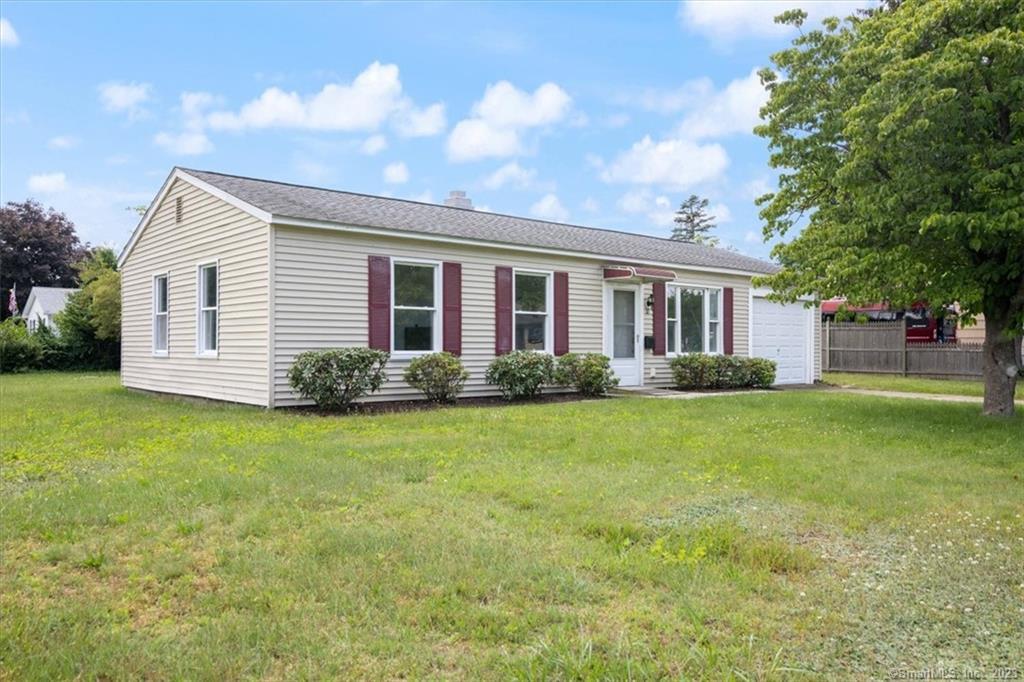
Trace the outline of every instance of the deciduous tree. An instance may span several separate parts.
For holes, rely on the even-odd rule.
[[[1017,0],[907,0],[864,15],[825,22],[822,28],[801,33],[791,47],[772,56],[774,67],[760,72],[770,96],[756,132],[770,142],[772,166],[782,170],[777,191],[759,198],[766,236],[781,236],[800,226],[803,232],[772,252],[784,268],[766,281],[782,299],[793,300],[800,294],[845,295],[853,304],[885,300],[901,306],[925,299],[935,307],[956,302],[968,317],[984,313],[986,325],[984,348],[985,413],[1012,414],[1014,390],[1020,369],[1015,349],[1024,323],[1024,6]],[[777,20],[801,27],[806,14],[791,10]]]

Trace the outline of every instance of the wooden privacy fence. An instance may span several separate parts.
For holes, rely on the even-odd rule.
[[[907,343],[905,323],[901,320],[863,323],[826,321],[822,328],[822,367],[824,371],[883,373],[936,377],[967,378],[980,378],[982,374],[982,348],[981,344],[933,343]]]

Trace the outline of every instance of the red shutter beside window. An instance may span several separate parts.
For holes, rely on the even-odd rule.
[[[444,262],[442,267],[443,309],[443,350],[456,355],[461,355],[462,310],[461,305],[461,263]]]
[[[654,355],[666,355],[666,286],[664,282],[652,282],[653,309],[653,335],[654,339],[653,352]]]
[[[553,348],[555,356],[560,356],[569,352],[569,281],[567,272],[555,272],[553,285],[554,303],[554,340]]]
[[[495,268],[495,352],[497,356],[510,352],[513,348],[513,303],[512,299],[513,281],[513,271],[511,267],[499,266]]]
[[[391,266],[389,257],[370,255],[368,259],[368,327],[369,333],[368,344],[370,348],[387,351],[391,351]]]
[[[734,288],[724,288],[723,293],[723,348],[724,354],[730,355],[734,353],[733,331],[734,309]]]

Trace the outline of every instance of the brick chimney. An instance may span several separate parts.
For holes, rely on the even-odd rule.
[[[472,201],[467,197],[465,191],[456,190],[452,190],[444,201],[444,205],[452,207],[468,209],[473,209]]]

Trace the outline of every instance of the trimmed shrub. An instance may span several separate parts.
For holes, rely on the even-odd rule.
[[[355,400],[379,390],[386,380],[385,366],[390,356],[388,352],[362,347],[345,348],[302,352],[296,359],[288,373],[290,385],[304,398],[312,400],[323,410],[347,410]]]
[[[524,351],[513,351],[497,357],[488,367],[485,378],[489,384],[496,385],[507,400],[514,400],[532,398],[539,394],[543,385],[551,383],[553,375],[554,363],[552,357],[544,352]]]
[[[774,362],[763,358],[751,358],[729,355],[714,355],[693,353],[679,356],[671,360],[670,365],[676,387],[684,389],[753,388],[768,388],[774,383],[776,366]]]
[[[24,320],[19,317],[12,317],[0,322],[0,372],[14,372],[37,368],[41,357],[41,351],[39,345],[27,329]]]
[[[405,382],[422,392],[429,401],[440,403],[449,403],[454,401],[462,391],[469,374],[458,357],[448,352],[439,352],[420,356],[411,360],[403,375]]]
[[[776,362],[762,358],[749,358],[746,363],[750,376],[748,385],[757,388],[770,388],[775,381],[776,375]]]
[[[618,385],[619,379],[615,377],[610,367],[610,360],[607,356],[597,353],[578,354],[574,353],[568,353],[558,358],[554,376],[556,384],[575,388],[579,393],[589,396],[597,396],[606,394],[609,390]]]

